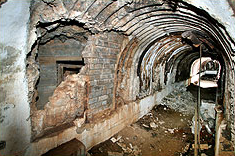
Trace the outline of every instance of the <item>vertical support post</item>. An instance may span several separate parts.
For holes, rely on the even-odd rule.
[[[197,109],[198,109],[197,105],[198,106],[196,103],[195,112],[194,118],[195,120],[195,125],[194,130],[195,128],[194,133],[194,156],[198,156],[198,117],[197,119],[198,115],[197,113],[198,113]]]
[[[202,69],[201,65],[202,67],[201,63],[202,64],[201,60],[202,54],[202,44],[200,44],[200,48],[199,55],[200,59],[199,74],[199,81],[198,96],[198,110],[197,108],[198,114],[198,139],[199,153],[201,153],[200,146],[200,120],[201,116],[200,114],[201,100],[201,75]]]
[[[198,156],[198,153],[200,153],[200,113],[201,99],[200,92],[201,92],[200,88],[201,84],[201,64],[202,48],[202,44],[200,44],[200,48],[199,55],[200,59],[198,60],[200,60],[199,71],[199,81],[198,86],[199,84],[198,89],[198,98],[197,103],[195,107],[195,127],[194,140],[195,138],[194,143],[195,146],[194,151],[194,156]]]
[[[219,106],[217,104],[216,109],[216,128],[215,143],[215,156],[219,156],[220,144],[220,139],[221,129],[221,125],[223,118],[223,112]]]

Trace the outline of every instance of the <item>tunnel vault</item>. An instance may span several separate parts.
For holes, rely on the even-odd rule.
[[[98,0],[90,1],[52,1],[47,0],[35,1],[31,5],[31,17],[29,41],[29,52],[27,58],[27,68],[29,92],[29,99],[31,106],[32,142],[39,139],[50,136],[51,132],[55,135],[64,130],[75,126],[78,136],[74,135],[67,138],[67,141],[77,137],[84,138],[86,125],[97,122],[100,114],[110,115],[120,108],[131,103],[136,103],[161,91],[164,97],[176,86],[188,85],[190,78],[190,68],[193,61],[199,58],[199,45],[203,44],[203,57],[210,57],[219,61],[222,67],[219,84],[221,94],[219,98],[224,109],[224,116],[231,131],[234,132],[234,64],[233,60],[234,52],[232,48],[234,42],[230,37],[223,25],[218,22],[205,11],[183,1],[159,0],[137,1],[102,1]],[[54,65],[64,66],[53,70],[72,68],[74,64],[66,66],[71,59],[72,54],[77,55],[75,61],[84,61],[78,71],[57,81],[51,94],[41,108],[37,108],[38,96],[38,90],[40,82],[40,57],[43,57],[42,53],[43,45],[46,49],[51,48]],[[52,48],[61,47],[66,51],[76,47],[72,53],[62,59],[52,52],[59,51]],[[93,141],[84,139],[85,145],[89,148],[102,140]],[[57,146],[65,142],[66,138],[55,143],[53,147]]]

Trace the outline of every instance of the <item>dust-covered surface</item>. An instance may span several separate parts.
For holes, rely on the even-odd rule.
[[[176,111],[180,112],[184,114],[190,114],[190,115],[194,114],[194,110],[196,102],[196,98],[188,91],[186,91],[186,88],[181,88],[183,89],[177,89],[175,90],[167,96],[162,100],[161,105],[165,105],[170,108]]]
[[[117,134],[112,137],[108,140],[94,147],[89,151],[88,151],[90,155],[96,156],[113,155],[131,155],[135,156],[142,155],[155,156],[153,155],[162,156],[174,156],[193,155],[194,149],[193,150],[194,139],[194,135],[191,131],[191,126],[192,122],[193,112],[190,108],[193,109],[195,103],[195,99],[192,94],[185,90],[176,90],[167,96],[163,99],[161,104],[154,107],[150,112],[140,119],[135,123],[125,128]],[[203,126],[201,130],[201,152],[207,155],[214,155],[214,138],[213,134],[208,134],[204,126]]]

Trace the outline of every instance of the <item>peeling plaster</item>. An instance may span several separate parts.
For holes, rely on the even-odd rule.
[[[6,148],[0,151],[2,155],[17,155],[15,154],[23,155],[24,151],[27,147],[30,141],[31,132],[30,125],[30,121],[26,119],[29,117],[29,106],[27,94],[27,81],[25,77],[25,59],[26,55],[27,35],[27,30],[28,28],[30,0],[17,1],[15,0],[8,0],[5,4],[1,6],[0,11],[0,55],[1,53],[0,62],[0,75],[1,75],[0,79],[1,97],[5,96],[0,102],[0,116],[1,120],[0,125],[0,139],[6,141]]]

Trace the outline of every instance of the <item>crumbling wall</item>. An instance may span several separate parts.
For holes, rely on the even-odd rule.
[[[32,139],[34,140],[46,135],[60,131],[74,125],[73,125],[72,121],[83,116],[88,123],[92,119],[94,114],[112,108],[114,73],[118,55],[123,41],[123,36],[115,32],[101,33],[91,35],[81,27],[81,28],[74,26],[70,28],[70,22],[62,22],[63,29],[59,27],[60,21],[54,31],[47,30],[47,32],[43,29],[39,27],[38,30],[42,35],[35,44],[35,46],[29,54],[27,60],[28,64],[27,69],[27,74],[29,81],[29,98],[31,103],[32,129],[33,134]],[[58,66],[57,61],[61,60],[66,61],[77,61],[83,58],[84,62],[84,65],[79,73],[79,78],[72,80],[78,83],[84,83],[82,86],[70,85],[70,76],[60,83],[57,88],[58,80]],[[70,97],[70,100],[66,95],[64,98],[63,94],[67,94],[68,90],[63,86],[69,86],[75,97]],[[54,97],[63,103],[64,107],[52,100]],[[47,93],[49,89],[50,94],[46,94],[47,97],[41,95]],[[38,99],[42,98],[44,102],[38,101]],[[76,93],[77,90],[81,90],[81,93]],[[79,101],[73,102],[74,98]],[[46,29],[51,28],[50,24]],[[49,102],[47,104],[46,102],[48,98]],[[61,92],[57,95],[58,90]],[[82,29],[84,32],[80,33]],[[67,34],[66,31],[70,31]],[[63,109],[63,114],[61,114]]]
[[[87,86],[88,78],[85,76],[78,74],[74,74],[66,77],[65,81],[62,82],[55,90],[52,96],[50,98],[49,96],[49,101],[45,106],[43,110],[37,110],[37,108],[33,107],[31,107],[32,117],[31,115],[32,126],[33,138],[37,138],[47,134],[49,133],[53,133],[54,129],[59,127],[60,130],[64,130],[63,125],[64,127],[69,128],[64,125],[69,124],[70,124],[70,128],[73,124],[72,121],[76,118],[83,118],[84,112],[87,102]],[[53,131],[48,131],[51,130]]]
[[[38,96],[39,98],[37,102],[37,107],[42,110],[44,106],[48,100],[48,97],[52,95],[55,89],[63,79],[65,73],[64,72],[65,68],[68,69],[73,69],[70,67],[74,66],[73,67],[74,74],[75,73],[79,72],[79,63],[81,66],[83,65],[81,53],[85,47],[85,43],[82,43],[73,39],[71,39],[64,37],[64,41],[61,41],[61,39],[56,38],[50,41],[43,45],[39,45],[38,54],[38,60],[40,73],[40,77],[39,81],[37,85]]]
[[[20,2],[12,0],[8,0],[6,3],[2,4],[0,9],[1,61],[1,99],[1,128],[0,135],[7,143],[3,153],[9,155],[25,150],[29,146],[31,151],[50,150],[46,147],[53,148],[75,137],[82,139],[90,146],[108,137],[133,121],[133,116],[137,119],[149,110],[152,104],[171,91],[172,87],[161,90],[164,83],[162,79],[171,78],[159,72],[159,68],[166,69],[165,65],[156,64],[154,88],[157,94],[148,96],[139,103],[135,103],[138,98],[140,80],[136,72],[140,55],[143,50],[158,37],[168,36],[175,32],[193,28],[209,31],[214,39],[219,40],[224,50],[224,58],[232,63],[234,48],[234,36],[233,32],[234,19],[225,0],[220,1],[218,5],[211,1],[201,3],[189,0],[180,2],[156,0],[143,1],[139,0],[104,1],[100,0],[89,1],[85,0],[72,1],[56,0],[33,0],[30,9],[30,26],[27,25],[29,14],[29,0]],[[85,63],[82,74],[68,76],[56,89],[43,110],[38,110],[35,105],[37,94],[35,87],[39,79],[40,69],[37,59],[39,42],[42,37],[47,41],[59,34],[67,35],[73,38],[70,33],[66,34],[61,27],[58,33],[51,36],[44,36],[47,31],[51,33],[63,23],[70,23],[71,21],[90,32],[85,48],[82,53]],[[110,108],[114,108],[113,97],[117,92],[116,87],[120,87],[120,101],[114,101],[131,105],[122,105],[118,115],[112,119],[117,122],[110,121],[108,125],[103,121],[99,129],[95,126],[89,129],[89,127],[80,134],[76,134],[76,129],[72,121],[82,118],[84,113],[88,123],[94,115]],[[55,136],[41,139],[37,142],[29,143],[31,134],[30,126],[31,119],[33,136],[40,137],[49,132]],[[134,45],[126,45],[126,52],[122,46],[124,34],[128,40],[134,39]],[[65,123],[71,127],[57,133],[52,129],[62,130]],[[98,130],[106,132],[105,137],[96,135]],[[27,28],[29,32],[28,43],[26,45],[27,34]],[[38,27],[45,27],[46,29],[39,31]],[[210,15],[219,21],[219,23],[212,19]],[[24,62],[27,54],[27,66]],[[97,139],[93,142],[93,134]],[[133,53],[128,49],[133,48]],[[228,23],[226,17],[230,17]],[[47,145],[47,139],[51,141]],[[227,78],[235,79],[232,76]],[[233,89],[229,88],[232,94]],[[116,85],[116,80],[120,82]],[[121,64],[121,68],[117,67]]]

